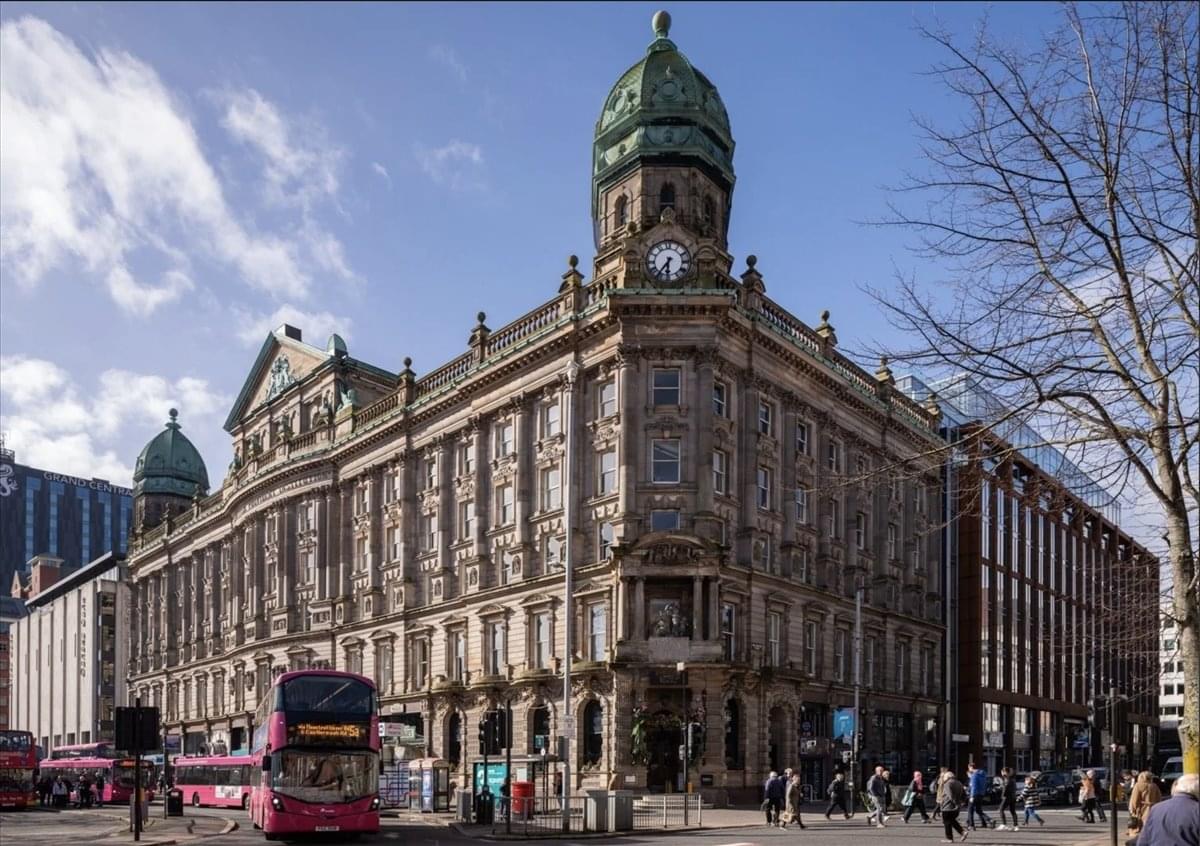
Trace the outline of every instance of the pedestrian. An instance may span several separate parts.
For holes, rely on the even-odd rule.
[[[919,770],[913,772],[913,777],[908,788],[905,801],[901,803],[906,805],[903,821],[907,824],[914,811],[919,811],[925,824],[930,823],[930,818],[926,808],[925,797],[927,790],[923,780],[923,774]]]
[[[947,766],[939,766],[939,772],[934,787],[934,805],[931,817],[935,820],[939,819],[941,815],[941,806],[942,792],[949,770]]]
[[[971,763],[968,767],[968,782],[967,786],[968,804],[967,825],[971,830],[975,830],[974,820],[977,814],[984,829],[992,827],[992,822],[982,807],[986,798],[988,778],[987,772]]]
[[[52,787],[52,799],[53,807],[60,808],[65,808],[67,804],[69,792],[65,781],[60,774],[54,781]]]
[[[868,780],[866,786],[866,793],[871,806],[871,812],[867,818],[867,824],[871,825],[874,818],[874,825],[878,828],[884,828],[887,820],[888,788],[884,775],[885,769],[881,766],[876,766],[874,773]]]
[[[1093,825],[1096,821],[1095,813],[1097,805],[1095,779],[1094,770],[1088,770],[1081,781],[1079,791],[1079,798],[1081,805],[1081,814],[1080,819]]]
[[[500,810],[502,818],[507,819],[509,812],[511,792],[511,782],[510,777],[506,775],[500,787]]]
[[[851,816],[847,802],[849,792],[845,779],[845,773],[838,771],[827,788],[827,796],[829,800],[829,804],[824,815],[827,820],[831,819],[831,814],[835,808],[840,808],[847,820]]]
[[[777,825],[781,814],[786,793],[785,782],[776,771],[771,771],[768,778],[764,784],[764,801],[762,807],[766,814],[767,825],[773,827]]]
[[[801,816],[801,808],[803,801],[803,792],[800,775],[795,772],[787,782],[784,810],[780,818],[780,827],[785,828],[792,822],[798,823],[801,829],[806,829]]]
[[[1024,814],[1024,822],[1027,827],[1031,818],[1036,818],[1040,825],[1044,825],[1044,821],[1036,811],[1040,805],[1040,795],[1036,788],[1036,781],[1031,775],[1025,779],[1025,788],[1023,796]]]
[[[563,775],[561,770],[556,770],[554,777],[554,792],[558,805],[559,810],[561,810],[565,799],[563,779]]]
[[[1129,822],[1128,829],[1130,836],[1135,836],[1143,827],[1147,814],[1152,806],[1162,800],[1161,792],[1147,770],[1138,774],[1136,782],[1129,795]]]
[[[968,837],[966,832],[958,821],[959,814],[962,806],[966,803],[966,793],[961,783],[957,779],[952,771],[947,770],[945,779],[942,786],[939,803],[941,810],[945,838],[940,842],[947,843],[954,843],[953,833],[957,830],[962,841]]]
[[[1017,815],[1017,787],[1014,772],[1011,767],[1004,767],[1001,771],[1002,779],[1001,798],[999,815],[1000,821],[997,830],[1005,830],[1005,814],[1006,810],[1010,812],[1012,820],[1012,830],[1019,830]]]
[[[1137,842],[1139,846],[1200,846],[1200,777],[1193,773],[1182,775],[1174,781],[1170,798],[1153,805],[1148,811]]]
[[[96,798],[97,806],[103,806],[104,800],[104,778],[102,774],[97,773],[95,782],[96,786]],[[450,794],[453,795],[453,790]]]
[[[38,783],[39,804],[44,807],[50,803],[52,782],[48,776],[43,776]]]

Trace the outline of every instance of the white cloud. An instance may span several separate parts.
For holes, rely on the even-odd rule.
[[[452,140],[441,147],[434,148],[416,147],[415,154],[421,169],[439,184],[445,185],[455,190],[483,189],[483,170],[484,160],[482,148],[476,144],[456,140]]]
[[[372,162],[371,164],[373,171],[383,179],[390,188],[392,184],[391,178],[389,173],[385,166],[378,162]]]
[[[238,326],[237,337],[247,346],[256,346],[262,343],[267,334],[285,323],[298,327],[308,343],[323,348],[329,336],[335,333],[348,340],[352,326],[351,318],[332,314],[328,311],[308,312],[286,303],[270,313],[254,314],[235,308],[235,320]]]
[[[431,59],[447,68],[460,84],[466,84],[468,77],[468,70],[467,66],[453,49],[446,45],[436,44],[430,47],[428,53]]]
[[[0,257],[7,275],[26,287],[37,286],[49,272],[61,269],[90,276],[104,283],[118,306],[136,316],[147,316],[192,288],[189,256],[208,258],[231,267],[246,285],[281,298],[305,299],[312,287],[309,244],[296,233],[317,228],[308,214],[315,202],[331,199],[339,187],[337,175],[342,152],[326,142],[319,127],[305,126],[302,133],[275,107],[253,90],[230,96],[223,120],[229,131],[260,154],[270,200],[302,208],[302,221],[282,221],[279,235],[244,226],[228,204],[221,180],[206,158],[189,117],[152,67],[124,51],[103,49],[91,56],[41,19],[26,17],[0,25]],[[332,233],[322,232],[320,269],[342,277],[353,276]],[[139,269],[143,258],[158,268],[151,279]]]
[[[94,396],[87,397],[65,371],[51,361],[18,355],[0,357],[0,395],[5,400],[0,426],[6,432],[8,445],[18,452],[21,462],[83,477],[97,477],[129,485],[136,453],[129,454],[126,443],[144,444],[167,419],[167,410],[172,407],[179,408],[182,417],[190,426],[220,414],[232,400],[211,389],[206,381],[189,377],[171,379],[113,368],[101,373]]]
[[[307,211],[317,201],[334,197],[339,189],[338,173],[344,151],[328,142],[322,127],[312,124],[297,129],[275,105],[266,100],[254,88],[227,93],[222,98],[226,109],[220,122],[233,138],[254,148],[264,159],[264,178],[269,199],[280,204],[298,204]]]

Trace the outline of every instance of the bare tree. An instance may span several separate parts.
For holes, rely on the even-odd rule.
[[[1163,534],[1171,591],[1167,614],[1180,628],[1180,655],[1186,668],[1200,668],[1200,583],[1197,576],[1197,458],[1200,429],[1200,278],[1196,237],[1200,228],[1200,15],[1194,2],[1128,3],[1087,8],[1065,5],[1063,25],[1036,49],[1017,50],[999,44],[983,29],[968,45],[934,28],[920,31],[948,56],[932,70],[965,107],[962,125],[950,128],[919,118],[928,170],[906,178],[885,222],[919,232],[918,253],[948,270],[943,290],[902,277],[892,290],[870,292],[913,342],[912,348],[886,352],[925,371],[962,372],[1001,398],[1012,414],[1030,423],[1109,488],[1137,492],[1141,503],[1156,506],[1146,520]],[[1187,773],[1200,772],[1200,672],[1185,673],[1185,710],[1179,727]]]

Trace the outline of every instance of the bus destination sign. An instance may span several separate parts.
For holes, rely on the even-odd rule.
[[[289,745],[319,745],[356,747],[367,745],[369,737],[369,723],[329,723],[302,721],[289,724],[287,729]]]

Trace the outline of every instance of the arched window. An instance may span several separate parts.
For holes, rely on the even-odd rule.
[[[674,210],[675,206],[675,190],[673,184],[669,183],[665,183],[660,190],[660,212],[669,208]]]
[[[727,769],[742,769],[739,738],[740,734],[740,709],[737,700],[731,699],[726,702],[725,709],[725,764]]]
[[[615,205],[615,218],[617,227],[624,227],[628,222],[628,199],[623,195],[617,198]]]
[[[543,749],[550,750],[550,709],[543,704],[532,709],[530,717],[531,754],[538,754]]]
[[[456,768],[461,761],[462,745],[462,719],[459,713],[455,712],[448,718],[446,732],[446,752],[445,757],[452,769]]]
[[[601,704],[594,699],[584,708],[583,721],[584,733],[582,747],[584,764],[597,764],[601,760],[603,743],[603,712]]]
[[[716,215],[714,202],[711,195],[706,195],[703,201],[702,208],[703,223],[709,226],[715,225]]]

